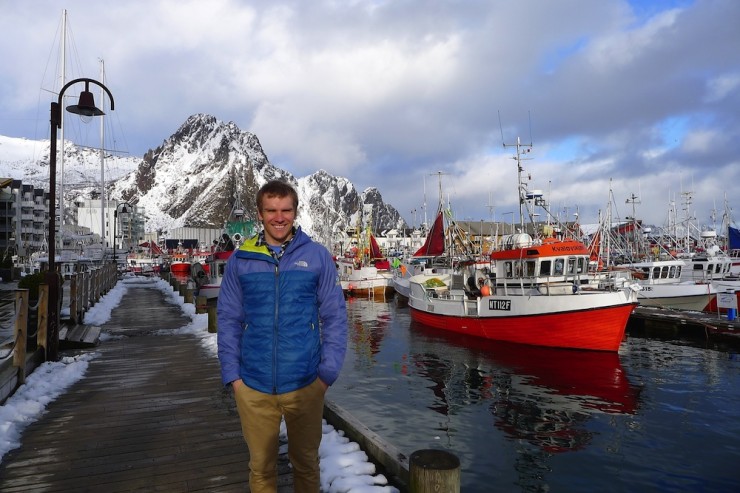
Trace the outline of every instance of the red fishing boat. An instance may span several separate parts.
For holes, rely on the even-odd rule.
[[[588,272],[590,252],[581,241],[556,235],[556,228],[546,226],[537,238],[524,233],[504,236],[503,247],[490,255],[494,268],[492,275],[476,277],[477,273],[464,267],[433,277],[423,274],[410,278],[409,306],[413,320],[432,327],[488,339],[541,346],[608,351],[617,351],[623,338],[627,322],[637,303],[638,283],[624,277],[592,276]],[[520,207],[526,206],[531,219],[535,216],[532,210],[535,204],[542,207],[547,206],[538,194],[528,193],[522,183],[520,162]],[[517,162],[521,155],[517,144]],[[525,230],[523,218],[520,230]]]

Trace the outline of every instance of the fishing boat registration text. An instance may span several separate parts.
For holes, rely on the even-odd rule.
[[[489,299],[489,310],[497,310],[510,311],[511,305],[511,300],[493,299]]]

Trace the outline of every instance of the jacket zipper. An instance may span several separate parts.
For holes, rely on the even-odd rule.
[[[273,352],[272,356],[273,364],[273,394],[277,395],[277,366],[278,362],[277,357],[278,333],[278,317],[279,295],[279,266],[276,262],[275,267],[275,283],[274,287],[275,291],[274,314],[273,341]]]

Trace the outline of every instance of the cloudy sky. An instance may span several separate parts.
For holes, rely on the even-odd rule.
[[[136,156],[162,143],[193,113],[207,113],[257,135],[271,163],[302,177],[320,169],[349,179],[361,190],[372,185],[413,224],[422,220],[425,201],[431,217],[438,201],[439,180],[457,219],[510,220],[517,207],[517,170],[512,157],[517,139],[533,146],[524,165],[530,188],[544,190],[554,214],[570,219],[577,210],[583,222],[595,222],[613,195],[613,214],[632,215],[628,197],[635,196],[637,216],[658,225],[667,223],[672,205],[680,218],[687,207],[702,225],[711,225],[714,208],[719,222],[726,202],[740,215],[740,2],[733,0],[293,0],[104,0],[30,1],[0,0],[0,136],[48,138],[48,112],[57,65],[62,8],[68,11],[68,65],[68,77],[100,78],[100,58],[105,62],[105,83],[115,97],[115,148]]]

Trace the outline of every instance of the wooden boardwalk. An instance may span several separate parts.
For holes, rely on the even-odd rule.
[[[21,447],[6,454],[0,466],[0,489],[3,493],[60,492],[248,492],[248,451],[242,435],[233,399],[221,386],[217,359],[200,346],[197,338],[189,335],[154,335],[155,330],[178,328],[190,322],[178,306],[166,303],[164,293],[145,285],[132,285],[102,330],[116,337],[106,340],[92,350],[100,354],[90,362],[86,375],[48,406],[46,413],[22,432]],[[281,456],[279,463],[279,493],[294,491],[287,458]]]

